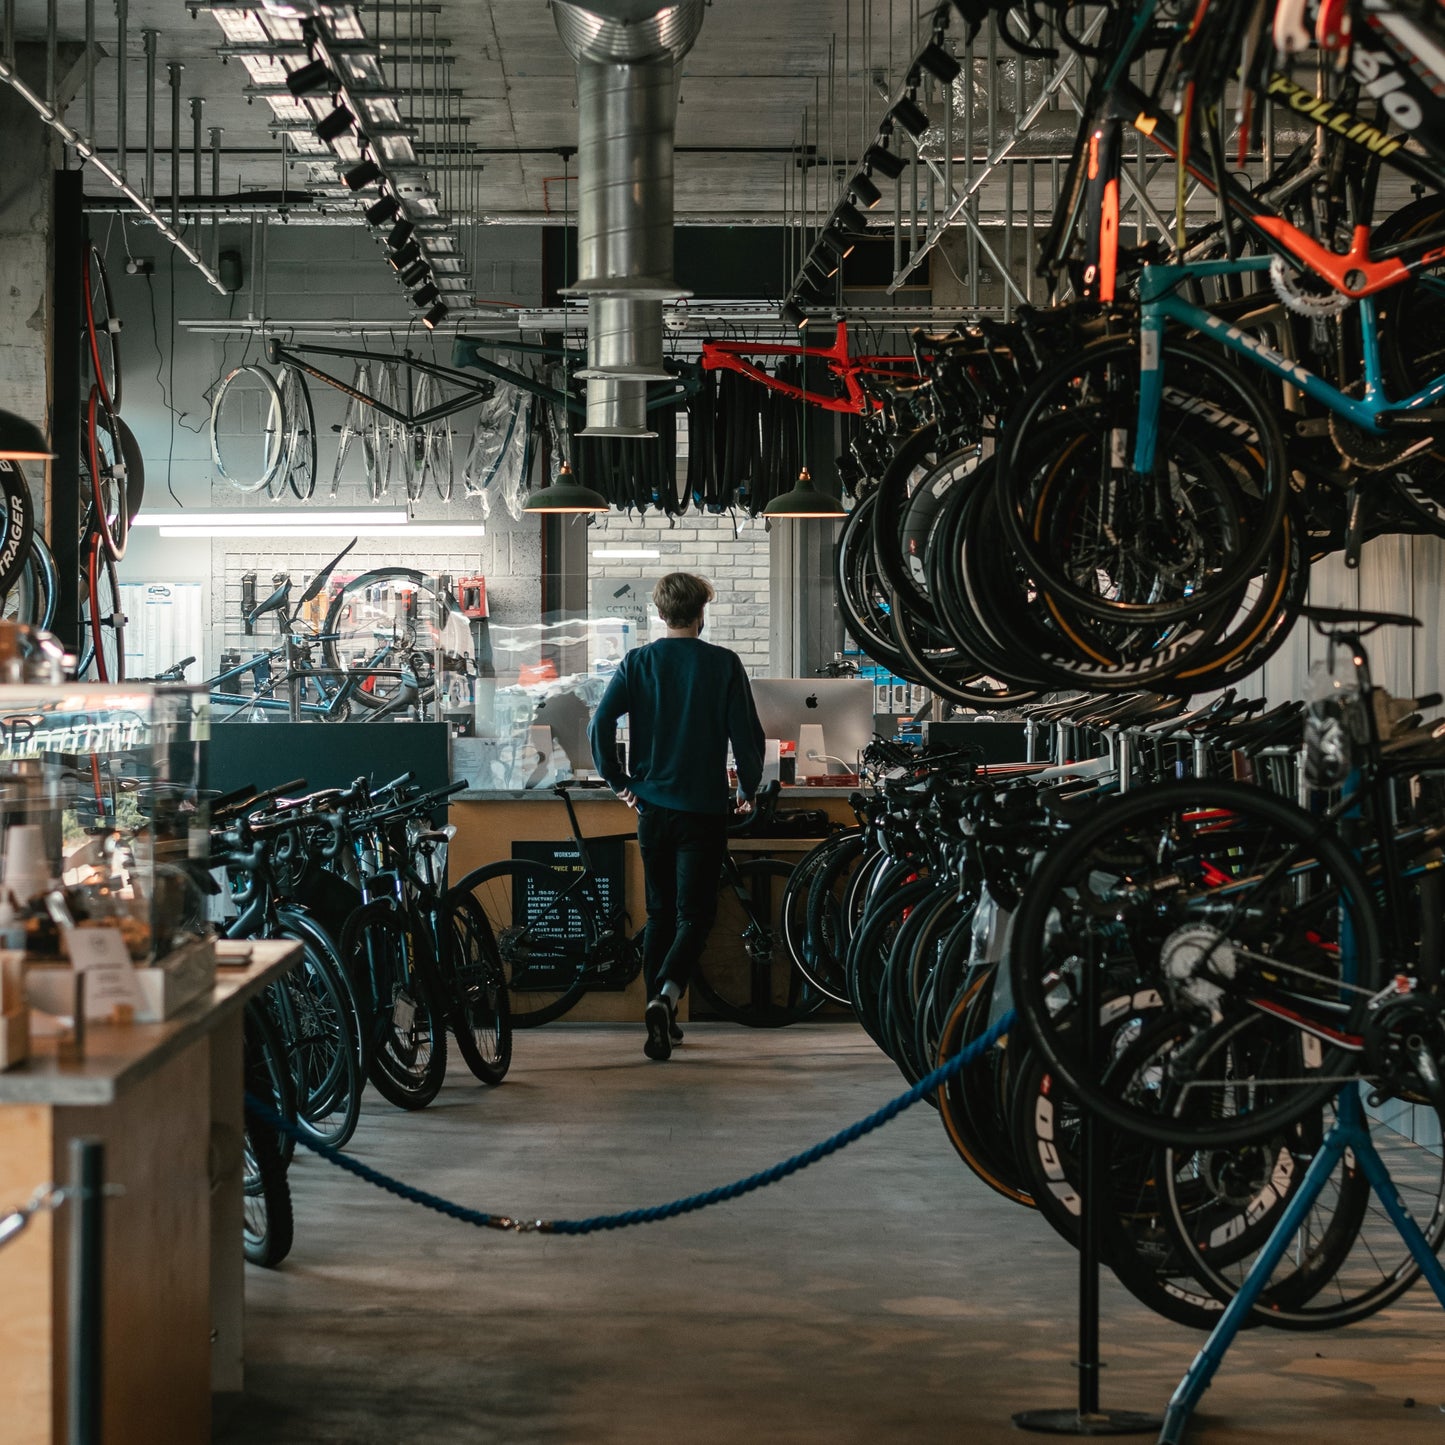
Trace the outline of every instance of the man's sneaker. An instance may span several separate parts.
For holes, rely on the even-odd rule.
[[[672,1050],[672,1031],[675,1026],[675,1009],[671,1001],[664,995],[657,995],[646,1006],[644,1017],[648,1035],[644,1048],[645,1056],[655,1061],[664,1061],[670,1058]]]

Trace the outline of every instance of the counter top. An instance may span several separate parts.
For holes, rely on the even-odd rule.
[[[114,1103],[116,1096],[153,1072],[213,1028],[218,1019],[239,1008],[260,989],[292,965],[302,945],[288,940],[251,940],[251,961],[243,968],[220,963],[214,988],[163,1023],[118,1025],[88,1023],[83,1060],[63,1065],[56,1056],[57,1042],[51,1038],[32,1039],[30,1059],[17,1067],[0,1073],[0,1104],[34,1104],[50,1106],[90,1106]]]

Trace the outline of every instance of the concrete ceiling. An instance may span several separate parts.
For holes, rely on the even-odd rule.
[[[919,11],[931,15],[934,5],[898,0],[711,0],[698,42],[682,62],[677,131],[677,214],[679,221],[775,221],[798,206],[800,169],[788,152],[805,141],[841,161],[856,157],[886,108],[884,94],[913,50]],[[445,148],[433,177],[455,210],[493,221],[536,222],[558,219],[563,209],[562,150],[576,147],[575,70],[558,37],[546,0],[444,0],[425,5],[362,4],[358,11],[368,34],[392,57],[402,113],[424,117],[433,111],[435,86],[456,87],[463,125],[421,127],[423,142],[436,136]],[[202,97],[202,192],[211,192],[210,127],[221,127],[220,194],[286,189],[293,198],[312,184],[306,165],[293,159],[283,180],[281,140],[269,130],[270,107],[244,95],[250,79],[241,63],[217,56],[224,37],[203,3],[193,15],[177,0],[129,0],[126,55],[128,172],[133,181],[143,172],[146,85],[143,30],[156,30],[155,192],[170,196],[171,99],[166,62],[180,61],[180,191],[192,194],[192,97]],[[96,3],[95,136],[99,152],[108,159],[116,143],[118,36],[114,0]],[[16,39],[39,47],[28,52],[32,85],[43,82],[46,0],[16,0]],[[85,0],[59,0],[61,42],[82,42],[85,34]],[[65,119],[83,130],[85,110],[83,75],[76,73]],[[828,202],[838,195],[843,175],[824,171],[809,175],[810,193],[821,177]],[[94,176],[87,187],[98,195],[109,188]]]

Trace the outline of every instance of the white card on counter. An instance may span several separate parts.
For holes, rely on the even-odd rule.
[[[76,972],[85,974],[85,1011],[87,1019],[108,1019],[117,1006],[140,1007],[142,1002],[140,988],[128,950],[119,930],[112,928],[71,928],[66,933],[67,949]]]

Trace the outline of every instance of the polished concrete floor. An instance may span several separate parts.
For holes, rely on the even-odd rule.
[[[985,1190],[954,1157],[932,1111],[922,1105],[834,1158],[747,1198],[671,1222],[581,1238],[499,1236],[426,1213],[309,1156],[292,1167],[296,1248],[278,1272],[248,1271],[247,1394],[218,1407],[218,1442],[557,1445],[599,1442],[827,1442],[831,1445],[1018,1440],[1013,1411],[1073,1403],[1076,1257],[1040,1219]],[[376,1167],[467,1205],[532,1217],[579,1217],[667,1200],[753,1172],[866,1114],[902,1088],[893,1067],[850,1025],[816,1025],[771,1033],[696,1024],[670,1065],[646,1062],[638,1028],[563,1024],[519,1035],[512,1074],[499,1090],[478,1088],[456,1067],[432,1108],[407,1116],[371,1095],[351,1152]],[[1445,1316],[1419,1286],[1400,1305],[1360,1327],[1323,1334],[1248,1331],[1231,1351],[1188,1436],[1196,1442],[1445,1442]],[[1104,1280],[1104,1404],[1158,1411],[1203,1338],[1154,1317]]]

